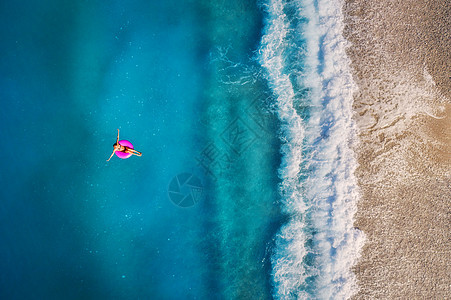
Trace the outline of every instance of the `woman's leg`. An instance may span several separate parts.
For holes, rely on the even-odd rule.
[[[142,154],[142,153],[133,149],[127,148],[126,152],[133,155],[141,156]]]

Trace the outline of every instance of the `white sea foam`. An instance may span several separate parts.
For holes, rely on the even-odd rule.
[[[356,134],[352,118],[352,97],[354,86],[350,73],[349,62],[345,52],[346,42],[342,36],[343,25],[340,1],[325,0],[319,1],[293,1],[288,4],[280,0],[271,0],[265,5],[267,13],[266,31],[260,47],[260,60],[267,73],[268,80],[276,98],[276,106],[282,125],[281,132],[283,161],[279,171],[283,210],[291,216],[289,221],[276,236],[276,248],[272,257],[274,288],[274,297],[285,299],[298,298],[343,299],[352,296],[357,290],[356,279],[350,268],[355,264],[364,241],[364,234],[353,227],[353,218],[359,196],[354,175],[356,161],[352,149]],[[295,103],[297,90],[293,85],[293,77],[298,86],[309,89],[308,99],[303,100],[310,108],[310,117],[304,121],[298,114]],[[298,45],[302,39],[306,43],[302,58],[305,64],[301,71],[290,68],[287,53],[302,52]],[[314,257],[313,264],[305,262],[309,252]]]

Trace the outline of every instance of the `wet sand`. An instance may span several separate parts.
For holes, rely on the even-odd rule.
[[[354,269],[359,282],[360,290],[355,299],[399,299],[446,299],[451,297],[451,246],[450,242],[451,158],[451,7],[450,1],[406,0],[401,1],[383,0],[347,0],[344,7],[345,21],[345,36],[351,43],[348,53],[352,62],[354,80],[360,89],[354,96],[355,120],[359,129],[360,143],[356,150],[359,162],[357,172],[362,198],[358,205],[355,225],[365,232],[367,239],[360,261]]]

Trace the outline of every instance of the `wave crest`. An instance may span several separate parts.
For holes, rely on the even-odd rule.
[[[323,1],[293,1],[271,0],[264,6],[267,14],[265,31],[259,51],[260,62],[266,72],[268,82],[274,94],[278,116],[281,121],[280,137],[282,141],[281,151],[283,159],[278,173],[282,181],[280,188],[283,210],[290,218],[277,235],[275,248],[272,257],[274,292],[275,298],[348,298],[357,292],[356,278],[351,269],[356,262],[364,242],[364,234],[353,226],[356,207],[359,196],[354,172],[357,164],[352,149],[356,142],[356,132],[352,117],[352,95],[355,89],[345,51],[346,43],[342,35],[343,26],[341,8],[341,2]]]

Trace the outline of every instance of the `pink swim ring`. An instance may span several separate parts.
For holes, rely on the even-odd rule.
[[[129,153],[119,152],[121,151],[115,151],[115,153],[119,158],[124,159],[128,158],[133,155]],[[134,149],[134,148],[131,142],[127,140],[120,140],[119,143],[121,145],[130,148],[130,149]]]

